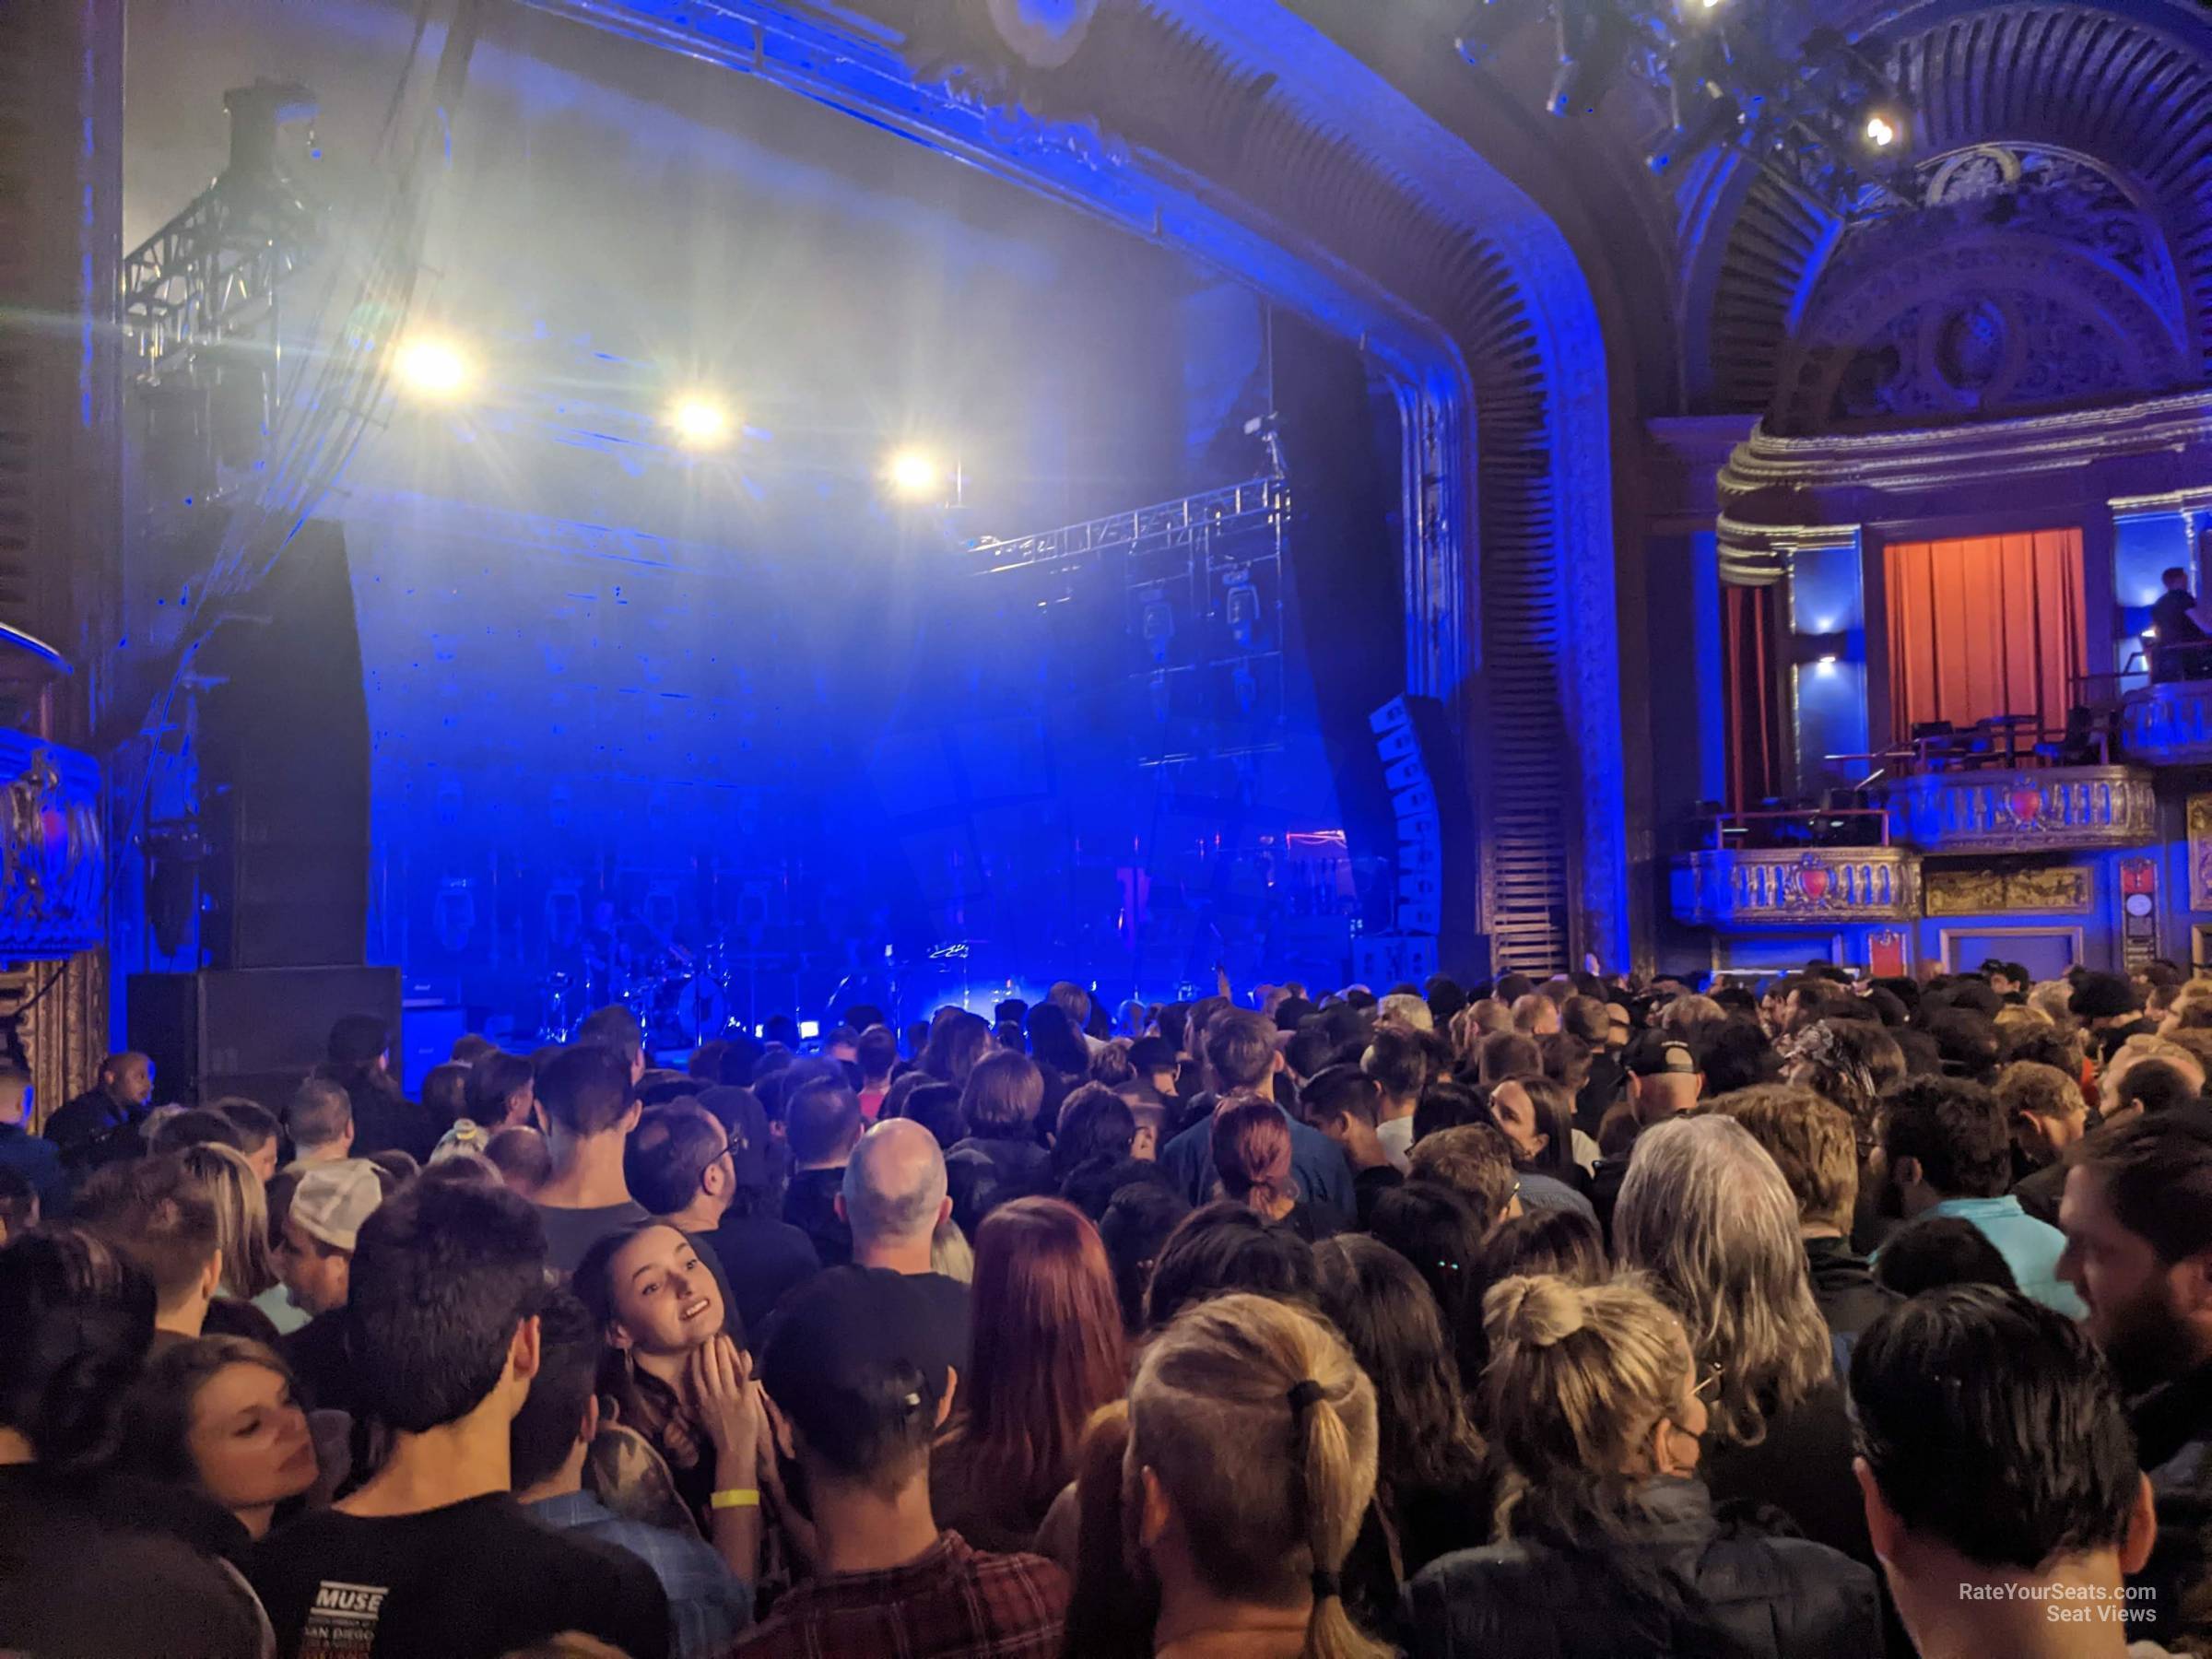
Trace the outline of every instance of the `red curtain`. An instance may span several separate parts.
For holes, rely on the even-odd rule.
[[[2070,700],[2070,678],[2085,672],[2087,650],[2082,534],[2071,528],[1987,537],[1887,545],[1885,561],[1893,741],[1904,741],[1919,724],[1941,720],[1961,727],[1999,714],[2038,714],[2046,727],[2063,724]]]
[[[1727,806],[1742,811],[1780,792],[1782,773],[1778,606],[1779,587],[1747,587],[1725,584],[1721,587],[1723,605],[1723,692],[1726,728]]]

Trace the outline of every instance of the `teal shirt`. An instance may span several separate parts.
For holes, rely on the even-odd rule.
[[[1936,1205],[1928,1214],[1961,1218],[1976,1227],[2002,1254],[2011,1269],[2019,1290],[2030,1299],[2077,1320],[2086,1316],[2087,1310],[2072,1288],[2057,1277],[2056,1267],[2065,1240],[2058,1230],[2025,1213],[2016,1197],[2009,1194],[1993,1198],[1950,1198]]]

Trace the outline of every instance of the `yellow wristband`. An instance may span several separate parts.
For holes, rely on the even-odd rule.
[[[716,1511],[745,1508],[759,1508],[762,1495],[757,1488],[728,1488],[712,1492],[710,1499],[710,1508]]]

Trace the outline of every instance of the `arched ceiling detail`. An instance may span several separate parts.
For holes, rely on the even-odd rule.
[[[2179,282],[2190,377],[2203,378],[2212,364],[2212,28],[2189,8],[2153,2],[2128,7],[2048,4],[1910,8],[1879,29],[1892,74],[1914,108],[1914,156],[1925,159],[1991,144],[2048,147],[2087,157],[2132,188],[2153,218]],[[1710,307],[1686,319],[1692,400],[1708,410],[1766,411],[1806,403],[1783,380],[1802,362],[1790,344],[1830,296],[1820,293],[1825,269],[1845,240],[1845,227],[1827,209],[1739,161],[1733,182],[1743,199],[1732,218],[1715,216],[1715,234],[1688,252],[1693,266],[1703,266]]]

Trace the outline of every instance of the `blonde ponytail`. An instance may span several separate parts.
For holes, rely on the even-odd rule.
[[[1186,1308],[1149,1346],[1131,1390],[1128,1475],[1150,1467],[1183,1516],[1195,1570],[1215,1593],[1238,1601],[1283,1607],[1312,1595],[1304,1659],[1384,1659],[1392,1651],[1363,1635],[1344,1606],[1340,1574],[1374,1490],[1377,1453],[1376,1406],[1372,1385],[1337,1333],[1302,1309],[1241,1293]]]

